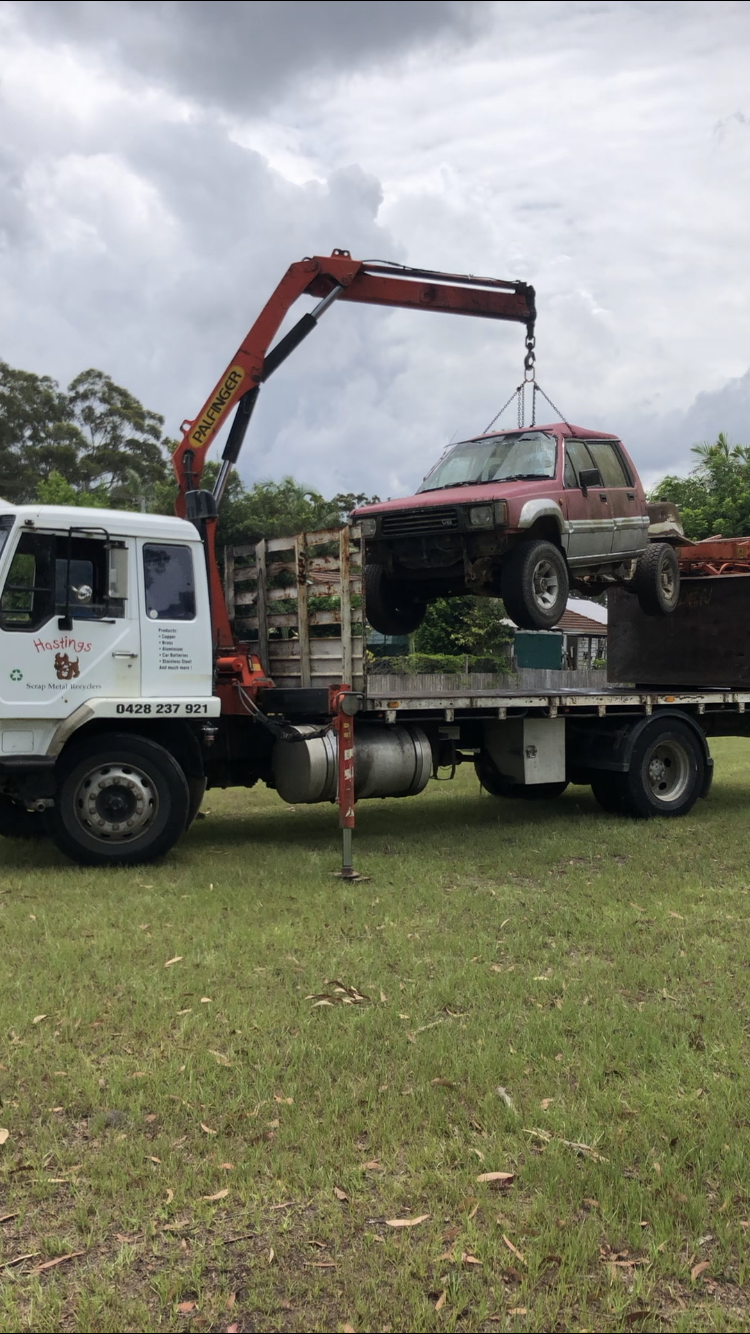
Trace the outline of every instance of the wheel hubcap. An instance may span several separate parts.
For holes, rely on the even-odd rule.
[[[675,585],[674,571],[669,564],[665,563],[662,567],[660,575],[661,590],[666,601],[670,602],[674,599],[676,590]]]
[[[673,742],[663,742],[655,746],[647,760],[647,779],[652,793],[660,802],[674,802],[682,797],[688,785],[690,777],[690,767],[689,758],[683,747]]]
[[[533,577],[533,589],[535,600],[540,607],[547,611],[551,610],[556,604],[559,595],[560,587],[559,575],[551,561],[541,560],[535,567]]]
[[[130,840],[144,832],[154,820],[158,811],[158,794],[148,775],[133,766],[113,763],[96,767],[81,779],[74,798],[74,807],[78,820],[88,833],[111,842]]]

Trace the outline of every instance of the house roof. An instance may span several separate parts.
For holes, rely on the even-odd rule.
[[[569,605],[555,628],[567,633],[588,636],[607,637],[607,623],[600,621],[571,610]]]

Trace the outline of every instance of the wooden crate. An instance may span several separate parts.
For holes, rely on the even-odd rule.
[[[364,612],[362,586],[362,540],[358,527],[343,527],[263,540],[256,545],[225,548],[225,592],[229,614],[238,638],[258,654],[266,671],[278,687],[322,687],[343,682],[364,691]]]

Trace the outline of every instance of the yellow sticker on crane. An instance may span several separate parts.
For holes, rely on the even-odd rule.
[[[242,366],[234,365],[229,370],[214,392],[201,415],[193,424],[190,434],[190,439],[193,445],[200,447],[213,432],[223,417],[238,386],[245,377],[245,371]]]

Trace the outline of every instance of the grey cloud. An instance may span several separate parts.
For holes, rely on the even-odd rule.
[[[658,459],[658,469],[641,468],[650,485],[667,473],[686,474],[698,462],[690,450],[696,443],[715,440],[719,432],[725,432],[732,443],[750,444],[750,368],[744,375],[732,379],[717,390],[700,392],[686,410],[667,413],[660,417],[636,413],[622,422],[624,435],[636,457],[642,460]]]
[[[69,42],[89,46],[146,77],[151,83],[162,84],[195,101],[247,113],[261,110],[283,93],[322,75],[334,76],[401,56],[417,44],[429,44],[449,34],[453,42],[468,38],[483,24],[488,6],[476,0],[361,0],[350,2],[291,0],[255,3],[250,0],[100,0],[39,0],[16,6],[17,18],[45,42],[52,33]]]

